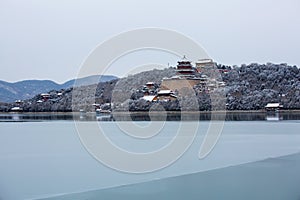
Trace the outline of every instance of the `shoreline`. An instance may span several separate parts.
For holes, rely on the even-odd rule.
[[[271,113],[275,111],[257,110],[218,110],[214,111],[167,111],[162,113],[171,114],[231,114],[246,113],[250,114],[255,113],[266,113],[270,112]],[[0,112],[1,115],[6,114],[42,114],[54,114],[61,115],[72,114],[78,115],[82,114],[78,111],[70,112],[72,111],[63,112],[59,111],[61,112]],[[125,115],[132,114],[137,115],[142,114],[140,115],[152,113],[153,114],[160,114],[163,112],[159,111],[153,111],[149,112],[145,111],[131,111],[133,112],[127,111],[129,112],[123,111],[114,111],[108,114],[115,115]],[[277,112],[280,113],[300,113],[300,110],[281,110]],[[86,112],[85,114],[89,115],[90,114],[97,114],[94,112]]]

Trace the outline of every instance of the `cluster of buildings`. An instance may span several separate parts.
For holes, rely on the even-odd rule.
[[[41,103],[49,101],[55,102],[59,100],[62,97],[63,93],[61,92],[55,92],[51,94],[48,93],[44,93],[40,94],[38,100],[37,99],[36,103]],[[11,108],[10,111],[15,112],[22,112],[23,110],[24,105],[24,101],[20,100],[16,100],[14,103],[14,107]],[[33,102],[29,102],[30,105]]]
[[[53,102],[55,102],[64,94],[61,92],[55,92],[54,94],[44,93],[40,94],[40,98],[41,97],[38,101],[37,99],[37,103],[41,103],[49,101],[49,100]]]
[[[217,69],[212,59],[205,59],[199,60],[195,63],[195,67],[193,66],[191,61],[190,61],[184,56],[182,60],[178,61],[176,69],[176,75],[169,78],[163,78],[163,79],[159,88],[158,91],[153,90],[155,83],[151,82],[146,83],[143,90],[145,96],[141,97],[147,101],[171,101],[176,99],[180,93],[183,88],[190,88],[194,89],[196,85],[200,92],[204,92],[208,93],[212,91],[217,88],[225,86],[225,82],[219,81],[215,77],[211,76],[212,72],[216,72],[227,73],[227,69]]]
[[[12,109],[11,107],[11,111],[15,112],[19,112],[23,111],[23,110],[22,106],[23,102],[22,100],[17,100],[15,101],[15,105]]]

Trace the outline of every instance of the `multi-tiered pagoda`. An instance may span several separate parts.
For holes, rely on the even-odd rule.
[[[182,60],[178,61],[177,68],[177,75],[183,78],[190,78],[194,77],[195,73],[195,69],[193,67],[191,63],[191,61],[187,60],[188,59],[184,56]]]

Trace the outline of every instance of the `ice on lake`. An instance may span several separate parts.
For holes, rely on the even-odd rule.
[[[123,173],[112,169],[102,164],[89,154],[79,139],[74,122],[70,121],[11,123],[0,123],[0,199],[34,199],[51,197],[55,199],[98,199],[102,197],[106,199],[154,199],[245,199],[300,199],[300,193],[298,187],[300,183],[300,156],[296,153],[300,152],[299,121],[289,121],[272,122],[262,121],[251,121],[225,122],[221,137],[212,152],[202,160],[198,158],[199,149],[209,125],[208,121],[200,122],[197,136],[189,149],[180,159],[170,166],[152,173],[138,174]],[[172,139],[178,128],[179,122],[166,121],[163,132],[148,140],[136,140],[121,132],[115,122],[98,123],[109,136],[112,142],[121,147],[133,151],[152,151],[163,146]],[[93,124],[98,122],[79,122],[86,125]],[[146,122],[134,122],[144,127]],[[180,122],[192,126],[194,122]]]

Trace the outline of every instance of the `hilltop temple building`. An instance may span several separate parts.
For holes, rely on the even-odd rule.
[[[183,88],[191,88],[195,85],[200,83],[200,79],[195,75],[199,74],[196,69],[197,68],[194,68],[191,61],[189,61],[185,56],[181,59],[183,60],[178,61],[176,71],[176,76],[174,76],[170,78],[164,78],[162,81],[160,88],[162,90],[167,90],[178,91]]]
[[[192,65],[191,62],[192,61],[187,60],[185,56],[184,56],[182,60],[178,61],[176,72],[177,72],[177,75],[183,78],[193,78],[195,75],[195,70]]]
[[[212,59],[200,59],[194,64],[196,64],[196,68],[198,73],[200,73],[206,70],[210,70],[214,68],[214,63]]]
[[[224,82],[217,81],[216,77],[210,77],[211,70],[218,70],[215,68],[215,64],[212,59],[201,59],[195,62],[196,67],[194,67],[191,61],[184,56],[181,60],[177,62],[176,75],[169,78],[163,78],[163,79],[157,93],[156,94],[147,92],[154,86],[154,82],[149,82],[144,86],[146,90],[143,98],[148,101],[167,101],[165,100],[171,101],[175,99],[180,96],[181,92],[186,91],[186,89],[190,90],[194,90],[194,88],[197,84],[199,91],[210,92],[216,88],[225,86]]]

